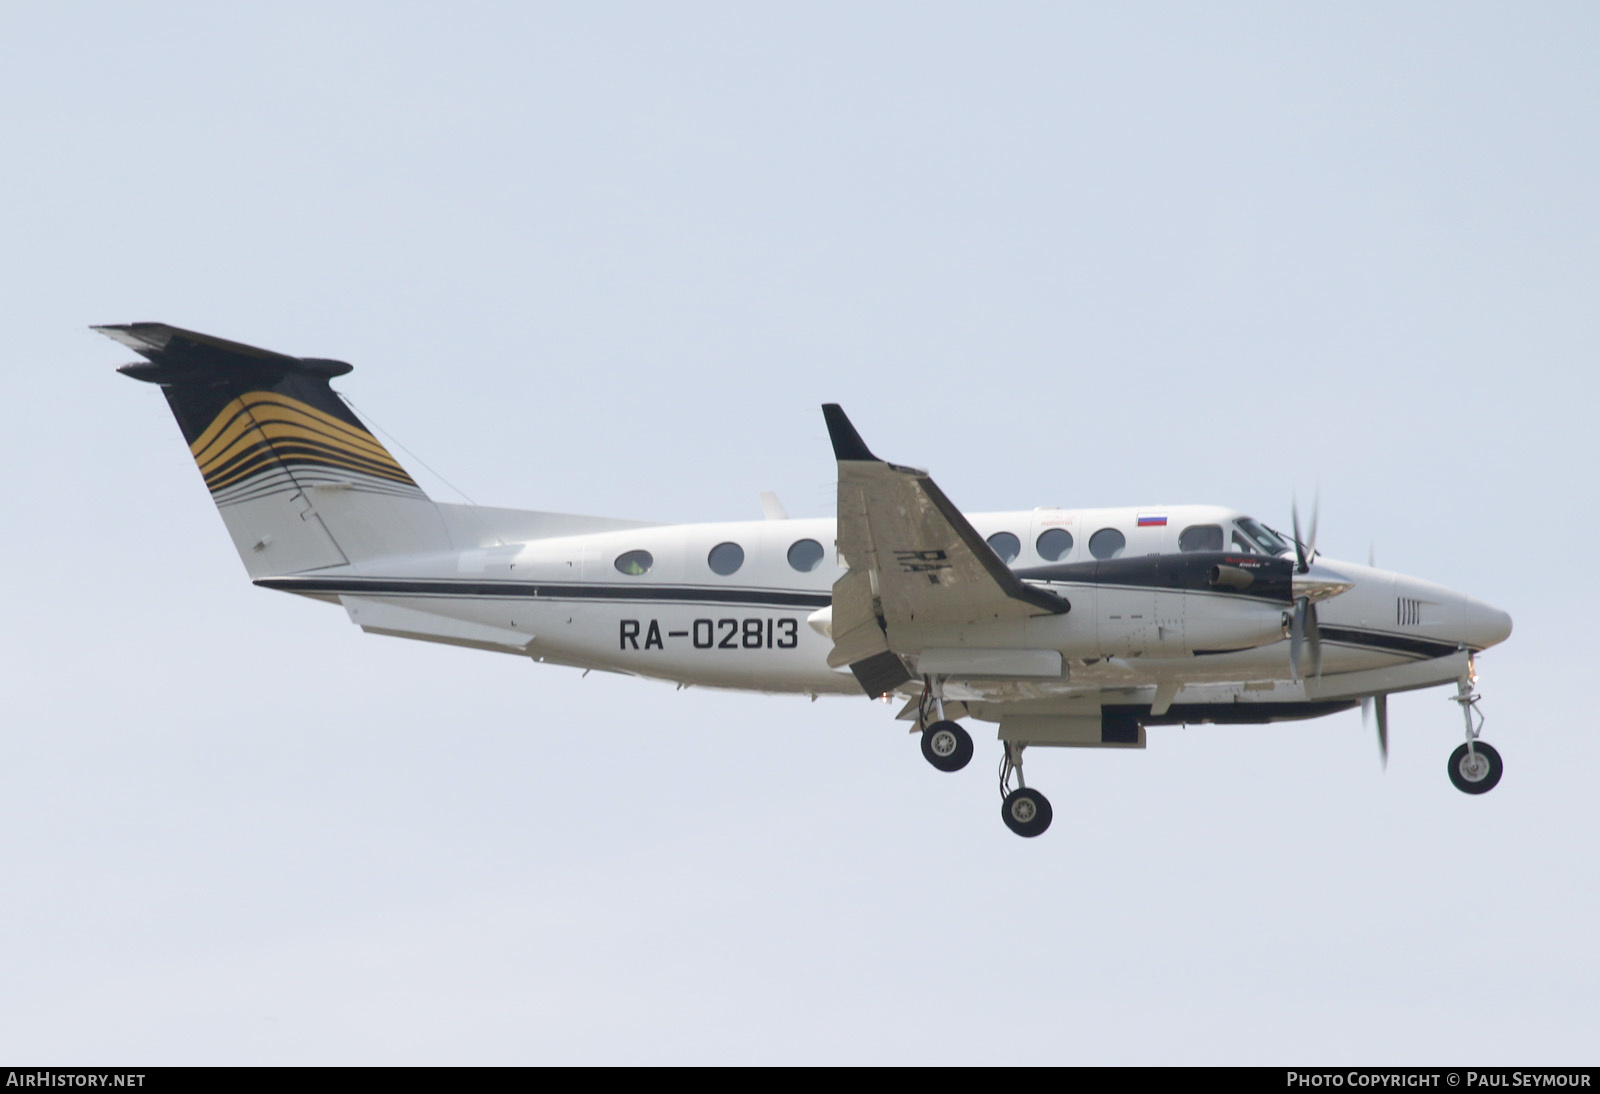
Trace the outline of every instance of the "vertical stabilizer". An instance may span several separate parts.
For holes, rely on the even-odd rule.
[[[140,353],[146,360],[121,367],[123,374],[160,385],[251,578],[291,574],[380,558],[449,550],[450,539],[434,503],[333,391],[328,381],[353,369],[341,361],[291,357],[154,322],[93,328]]]

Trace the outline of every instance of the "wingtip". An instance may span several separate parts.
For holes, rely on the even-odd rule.
[[[823,411],[836,457],[839,461],[868,461],[881,462],[869,449],[839,404],[829,403],[822,406]]]

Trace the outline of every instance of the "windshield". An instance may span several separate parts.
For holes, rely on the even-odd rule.
[[[1291,546],[1279,535],[1252,518],[1244,517],[1234,522],[1238,531],[1232,536],[1236,545],[1245,542],[1254,545],[1256,549],[1265,554],[1275,555],[1289,551]]]

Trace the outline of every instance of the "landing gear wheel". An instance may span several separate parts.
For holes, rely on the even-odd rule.
[[[1467,744],[1462,744],[1452,753],[1448,765],[1448,772],[1452,783],[1459,790],[1468,794],[1483,794],[1494,788],[1503,774],[1503,764],[1500,756],[1494,748],[1480,741],[1474,741],[1471,746],[1471,753]]]
[[[968,732],[954,721],[942,720],[929,725],[921,735],[921,748],[924,756],[930,764],[939,770],[947,772],[957,771],[965,767],[974,755],[974,745]]]
[[[1002,818],[1007,827],[1020,836],[1030,838],[1042,834],[1050,825],[1054,813],[1047,798],[1035,789],[1020,788],[1011,792],[1005,797],[1002,807]]]

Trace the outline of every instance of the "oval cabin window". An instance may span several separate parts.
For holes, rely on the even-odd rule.
[[[708,556],[708,565],[714,573],[724,576],[735,574],[742,566],[746,556],[741,546],[732,542],[724,542],[712,548]]]
[[[617,557],[614,563],[615,568],[621,573],[632,576],[642,575],[648,572],[653,564],[653,557],[648,551],[640,550],[635,550],[623,554]]]
[[[1074,543],[1071,533],[1061,528],[1051,528],[1040,534],[1036,541],[1036,548],[1040,556],[1048,561],[1058,561],[1067,556],[1072,550]]]
[[[1113,528],[1105,528],[1094,533],[1089,542],[1089,550],[1094,558],[1103,560],[1119,557],[1126,547],[1126,539],[1122,532]]]
[[[824,551],[820,543],[814,540],[804,539],[793,544],[788,550],[787,559],[792,568],[800,572],[811,572],[819,566],[824,556]]]
[[[986,541],[1004,563],[1011,564],[1020,554],[1020,539],[1015,535],[1009,532],[999,532],[990,536]]]

